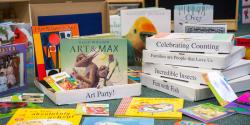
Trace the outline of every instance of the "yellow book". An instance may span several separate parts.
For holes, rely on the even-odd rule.
[[[123,98],[115,114],[116,117],[148,117],[158,119],[182,119],[182,113],[178,111],[178,110],[183,108],[184,100],[179,98],[146,98],[134,97],[131,97],[127,98]]]
[[[77,115],[75,109],[34,109],[20,108],[22,109],[18,109],[12,117],[7,124],[8,125],[79,125],[82,117],[81,115]]]

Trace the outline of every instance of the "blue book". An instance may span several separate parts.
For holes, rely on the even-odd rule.
[[[150,118],[121,118],[105,117],[87,117],[85,118],[84,119],[84,123],[83,121],[82,125],[154,125],[154,119]]]
[[[97,34],[101,34],[102,32],[102,14],[100,13],[86,13],[84,14],[79,14],[61,15],[41,16],[38,17],[38,25],[40,26],[45,25],[49,25],[66,24],[70,24],[77,23],[80,31],[80,36]]]

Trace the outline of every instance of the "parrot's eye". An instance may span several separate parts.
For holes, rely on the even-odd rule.
[[[135,28],[134,31],[135,35],[137,32],[137,30]]]

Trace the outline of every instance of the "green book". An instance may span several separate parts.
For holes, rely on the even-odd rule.
[[[60,44],[61,52],[61,69],[69,74],[77,80],[79,84],[79,89],[86,88],[93,88],[107,86],[120,85],[128,83],[127,76],[127,40],[123,38],[105,38],[99,37],[97,38],[93,37],[91,38],[85,38],[63,39]]]

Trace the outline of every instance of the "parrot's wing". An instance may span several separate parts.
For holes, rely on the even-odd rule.
[[[128,42],[127,46],[128,52],[128,65],[135,65],[135,52],[133,47],[132,46],[131,42]]]

